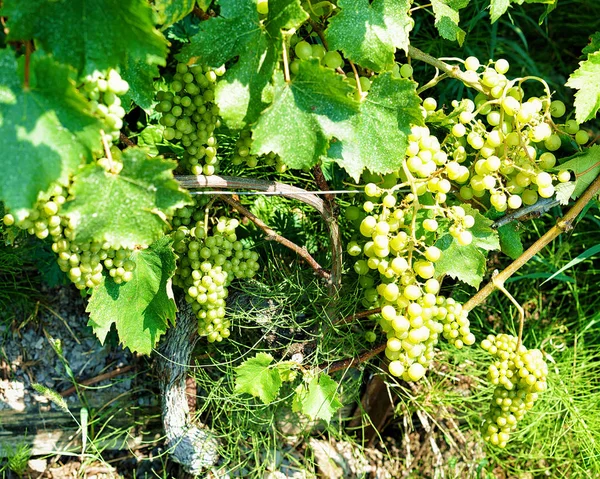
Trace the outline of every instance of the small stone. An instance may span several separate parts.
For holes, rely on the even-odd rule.
[[[28,467],[30,472],[37,473],[42,473],[46,471],[47,465],[47,460],[45,459],[30,459],[28,462]]]

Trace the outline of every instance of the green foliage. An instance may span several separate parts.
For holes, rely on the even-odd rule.
[[[509,257],[513,259],[517,259],[522,254],[524,250],[517,224],[513,222],[502,226],[498,230],[500,246],[501,251]]]
[[[441,37],[447,40],[458,42],[459,45],[462,45],[467,34],[458,26],[460,18],[458,10],[465,7],[468,4],[469,0],[432,0],[432,5],[435,18],[435,25],[438,30]]]
[[[600,73],[600,51],[596,51],[588,54],[588,59],[580,63],[580,68],[573,73],[565,85],[578,90],[575,96],[575,117],[578,122],[583,122],[594,118],[597,112],[600,108],[600,87],[597,80]]]
[[[202,23],[199,27],[199,31],[177,57],[181,61],[185,62],[194,57],[200,57],[205,64],[216,68],[235,57],[239,56],[239,61],[228,70],[215,94],[222,116],[230,128],[238,129],[256,121],[261,111],[265,108],[264,93],[272,78],[281,54],[283,36],[282,31],[299,27],[308,17],[307,13],[301,8],[299,0],[272,0],[267,18],[260,22],[255,0],[223,0],[221,4],[220,16]]]
[[[468,245],[460,245],[456,238],[449,234],[444,235],[436,242],[436,246],[442,251],[442,256],[436,264],[436,273],[442,276],[446,274],[463,282],[473,287],[478,288],[486,272],[486,260],[487,252],[500,249],[498,232],[491,228],[492,221],[482,215],[467,205],[464,205],[465,212],[474,216],[475,224],[470,230],[473,236],[473,241]]]
[[[81,162],[90,159],[93,153],[99,149],[101,123],[87,113],[88,104],[74,87],[70,69],[39,53],[32,55],[30,84],[28,88],[24,85],[22,57],[18,63],[11,50],[1,50],[0,55],[0,136],[4,151],[11,153],[2,157],[0,164],[6,172],[0,180],[0,197],[8,208],[18,217],[35,203],[39,192],[48,190],[51,185],[57,182],[65,182]],[[18,161],[18,168],[13,167]]]
[[[47,0],[37,0],[29,2],[21,2],[17,0],[10,0],[5,2],[0,14],[9,17],[9,40],[30,40],[34,38],[41,43],[42,48],[52,54],[57,61],[71,65],[80,73],[87,74],[121,66],[124,79],[139,88],[133,91],[133,99],[144,107],[149,106],[152,95],[152,78],[158,76],[158,65],[164,65],[167,51],[166,42],[160,33],[153,27],[151,7],[144,0],[102,0],[89,3],[84,0],[72,0],[66,9],[62,2]],[[106,21],[107,11],[111,16],[111,22]]]
[[[149,355],[170,324],[174,324],[177,310],[173,296],[170,280],[174,273],[176,266],[175,262],[176,258],[172,248],[172,241],[168,236],[154,242],[148,249],[133,252],[131,258],[136,264],[134,280],[118,285],[110,277],[106,277],[100,285],[93,290],[87,309],[90,314],[89,324],[102,344],[114,323],[120,339],[123,345],[136,352]]]
[[[253,128],[253,150],[255,154],[277,153],[291,168],[304,168],[316,165],[321,155],[327,154],[328,140],[342,128],[341,124],[358,110],[358,103],[347,96],[353,89],[345,80],[333,72],[319,65],[317,61],[301,61],[298,73],[292,82],[286,83],[280,74],[276,76],[273,104],[265,111]]]
[[[264,404],[269,404],[278,396],[282,380],[277,368],[270,367],[274,357],[266,353],[258,353],[255,357],[247,360],[236,368],[236,378],[235,391],[239,393],[247,393],[260,398]]]
[[[365,168],[375,173],[388,173],[397,169],[398,159],[405,155],[411,125],[422,125],[423,121],[419,107],[419,98],[416,93],[416,84],[410,80],[395,78],[389,73],[384,73],[374,80],[367,98],[361,103],[359,113],[350,117],[344,122],[336,135],[338,141],[331,145],[329,155],[357,181]]]
[[[583,152],[573,156],[571,159],[560,165],[560,169],[573,171],[576,177],[574,189],[572,193],[572,198],[574,199],[580,196],[596,177],[600,171],[600,145],[594,145]]]
[[[338,384],[327,375],[322,373],[313,377],[307,385],[302,383],[296,391],[296,395],[293,406],[295,411],[300,411],[313,419],[322,419],[330,423],[334,413],[343,405],[339,400],[337,392]]]
[[[172,171],[176,166],[175,162],[158,158],[150,158],[141,150],[133,148],[124,151],[122,158],[122,169],[119,173],[108,172],[99,165],[88,165],[78,173],[70,191],[74,198],[64,205],[64,212],[76,226],[78,233],[75,239],[82,242],[93,240],[107,242],[114,248],[124,248],[145,247],[162,236],[167,226],[165,215],[172,216],[175,210],[191,203],[190,195],[179,187],[178,182],[174,180]]]
[[[406,0],[397,1],[383,0],[376,0],[371,3],[366,0],[342,0],[337,4],[341,11],[332,18],[325,33],[329,43],[330,48],[342,51],[347,58],[362,66],[377,71],[390,70],[395,61],[395,49],[401,49],[407,52],[409,43],[409,34],[413,23],[409,15],[410,2]]]

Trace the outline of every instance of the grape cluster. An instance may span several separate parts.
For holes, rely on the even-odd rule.
[[[176,68],[176,72],[169,86],[169,91],[158,91],[156,111],[163,113],[159,122],[166,127],[164,131],[164,139],[179,143],[186,149],[180,164],[185,169],[195,175],[211,175],[218,172],[217,140],[214,132],[221,124],[218,108],[214,101],[215,97],[214,91],[218,77],[225,73],[224,67],[213,69],[196,65],[189,67],[185,64],[179,63]]]
[[[61,206],[69,199],[67,188],[59,184],[51,188],[50,193],[41,197],[30,212],[22,219],[16,220],[14,216],[9,213],[4,216],[4,224],[8,226],[14,225],[41,239],[52,238],[52,250],[58,255],[57,262],[60,268],[79,289],[93,288],[102,282],[104,268],[117,284],[130,281],[133,277],[136,264],[130,258],[132,251],[128,249],[116,249],[111,247],[109,243],[94,241],[86,242],[76,241],[75,226],[69,218],[60,214]],[[110,162],[100,159],[99,164],[103,165],[114,164],[117,160]]]
[[[556,119],[564,116],[566,111],[565,104],[557,100],[552,101],[547,85],[540,79],[546,95],[526,97],[524,82],[532,78],[509,80],[505,75],[510,67],[503,58],[483,67],[475,57],[468,57],[464,63],[465,68],[464,75],[473,84],[479,85],[482,90],[473,100],[453,101],[454,110],[447,116],[437,109],[436,100],[427,97],[422,104],[428,122],[435,124],[442,119],[449,131],[440,148],[446,153],[447,162],[436,162],[437,166],[444,165],[444,176],[460,185],[460,196],[465,200],[477,199],[488,202],[499,212],[535,204],[540,197],[547,198],[554,196],[556,183],[570,181],[569,171],[550,172],[557,164],[556,152],[564,142],[560,137],[571,138],[576,144],[583,145],[589,140],[588,134],[573,119],[561,124],[555,123]],[[431,175],[435,165],[424,165],[424,171],[414,171],[422,177]]]
[[[540,393],[546,390],[548,369],[547,365],[540,350],[529,350],[522,345],[517,349],[517,337],[501,333],[497,336],[489,335],[480,345],[496,360],[489,366],[488,379],[496,387],[490,409],[485,417],[482,429],[485,440],[499,447],[505,447],[509,439],[510,432],[515,430],[518,421],[522,419],[525,413],[532,408]]]
[[[101,72],[97,71],[86,77],[80,90],[90,101],[92,112],[97,115],[106,123],[110,130],[106,132],[112,142],[118,140],[120,131],[123,126],[123,119],[126,113],[121,104],[120,96],[124,95],[128,91],[129,87],[128,83],[120,77],[119,73],[115,69],[110,69],[107,75],[103,75]]]
[[[197,221],[192,228],[182,224],[174,233],[174,248],[180,258],[172,283],[184,289],[186,302],[190,303],[199,321],[198,330],[199,334],[207,337],[209,342],[220,341],[229,336],[231,324],[225,317],[225,300],[228,294],[228,287],[233,279],[252,278],[259,268],[257,253],[244,248],[243,244],[238,240],[235,231],[239,224],[238,220],[221,217],[210,231],[206,229],[203,221]]]
[[[468,316],[460,304],[439,294],[441,285],[435,277],[435,264],[441,257],[441,250],[434,245],[441,222],[460,244],[469,245],[473,238],[470,229],[475,223],[475,218],[460,206],[441,206],[449,189],[446,184],[426,178],[413,177],[407,159],[404,164],[404,171],[387,175],[380,181],[381,187],[372,182],[366,184],[362,212],[356,205],[346,209],[346,217],[357,224],[363,239],[358,238],[347,245],[350,256],[363,256],[354,263],[354,269],[360,276],[360,284],[365,289],[363,303],[365,307],[381,307],[379,323],[388,338],[385,354],[390,360],[389,370],[391,374],[413,381],[421,378],[432,359],[439,336],[442,335],[458,348],[475,343],[475,337],[470,333]],[[410,141],[429,153],[423,156],[429,162],[434,157],[429,149],[440,149],[428,141],[430,137],[426,128],[414,127]],[[439,201],[434,205],[420,204],[425,195],[434,197]],[[411,192],[398,199],[397,190],[410,185]],[[413,157],[419,158],[420,169],[424,163],[415,148]]]
[[[266,166],[270,166],[274,167],[277,173],[282,173],[286,171],[287,167],[283,162],[280,156],[272,152],[260,157],[250,153],[252,145],[252,131],[245,129],[240,132],[240,135],[235,145],[235,152],[232,158],[232,165],[240,165],[244,163],[247,167],[254,168],[259,165],[259,161]]]

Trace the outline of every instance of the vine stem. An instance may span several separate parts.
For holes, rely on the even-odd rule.
[[[240,213],[256,224],[266,235],[268,240],[275,241],[285,246],[295,252],[305,260],[318,275],[327,280],[330,280],[331,274],[322,268],[306,249],[297,245],[288,239],[283,237],[277,233],[242,205],[231,197],[224,195],[217,195],[218,198],[227,203]]]
[[[433,66],[439,70],[447,74],[447,75],[460,80],[468,86],[482,93],[487,93],[479,82],[474,82],[456,65],[450,65],[412,46],[408,46],[408,56],[414,59],[422,61]]]
[[[286,40],[285,37],[282,41],[282,51],[284,70],[284,78],[286,83],[289,83],[291,80],[289,67],[288,60],[288,56],[287,49]]]
[[[500,286],[526,263],[536,254],[562,233],[573,228],[572,224],[579,214],[587,204],[600,190],[600,175],[591,184],[584,193],[567,213],[549,230],[540,238],[518,258],[505,269],[494,277],[489,283],[466,302],[462,307],[468,312],[483,303],[492,292]]]
[[[319,370],[326,370],[328,374],[330,374],[337,371],[354,367],[368,360],[384,351],[387,345],[387,342],[383,342],[372,349],[363,353],[359,356],[342,360],[336,361],[332,363],[325,363],[319,366]]]
[[[324,220],[329,230],[332,255],[332,265],[329,279],[330,293],[338,293],[341,287],[342,271],[342,259],[343,251],[339,226],[335,217],[322,199],[306,190],[282,183],[271,181],[215,175],[209,176],[199,175],[197,176],[175,176],[181,186],[188,189],[207,188],[236,188],[278,193],[285,197],[300,201],[316,209]]]

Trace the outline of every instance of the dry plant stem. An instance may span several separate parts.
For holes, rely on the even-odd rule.
[[[329,280],[331,275],[320,266],[308,252],[306,249],[299,246],[278,234],[262,221],[242,205],[231,197],[224,195],[218,195],[217,197],[231,206],[241,214],[245,216],[257,225],[266,235],[268,240],[275,241],[283,245],[292,250],[302,257],[313,269],[317,274],[325,279]]]
[[[574,205],[553,227],[540,238],[518,258],[464,304],[463,308],[468,311],[483,303],[487,298],[496,288],[496,284],[502,284],[532,258],[536,254],[563,232],[567,231],[573,228],[572,223],[587,204],[600,190],[600,176],[598,176]]]
[[[356,83],[356,85],[359,95],[361,99],[363,98],[363,94],[360,82],[360,78],[357,70],[353,62],[349,60],[349,63],[353,71]]]
[[[334,324],[339,325],[344,324],[356,320],[354,319],[359,319],[370,316],[370,315],[377,314],[381,312],[381,308],[375,308],[370,310],[364,311],[347,316],[341,319],[337,322]]]
[[[25,55],[24,78],[24,90],[29,92],[30,86],[30,65],[32,50],[32,42],[33,41],[29,40],[25,42]]]
[[[92,378],[78,382],[79,386],[88,386],[100,382],[104,380],[111,379],[115,377],[123,374],[133,369],[134,365],[129,365],[119,368],[117,368],[109,372],[101,374]],[[68,396],[76,392],[76,387],[71,387],[59,393],[63,397]]]
[[[366,352],[357,357],[351,358],[346,359],[334,362],[329,364],[325,363],[319,366],[319,370],[326,370],[328,374],[338,371],[354,367],[368,360],[384,351],[387,345],[387,342],[383,342],[385,343],[380,344],[373,349]]]
[[[284,78],[286,83],[288,83],[291,81],[288,60],[288,58],[286,41],[284,38],[282,41],[282,51],[284,70]]]
[[[450,65],[412,46],[408,46],[408,56],[414,59],[422,61],[431,65],[452,77],[460,80],[468,86],[480,92],[485,93],[485,91],[479,82],[471,82],[458,65]]]
[[[343,251],[339,226],[335,217],[324,201],[316,195],[308,194],[306,190],[277,182],[245,178],[211,175],[213,176],[175,176],[181,186],[188,189],[209,188],[244,189],[259,191],[280,193],[282,196],[302,202],[317,210],[325,222],[329,230],[332,254],[332,263],[330,281],[331,288],[335,293],[341,289],[342,268],[342,255]]]
[[[124,133],[120,132],[120,141],[129,147],[133,147],[137,146],[134,142],[129,139]]]

